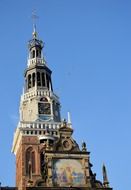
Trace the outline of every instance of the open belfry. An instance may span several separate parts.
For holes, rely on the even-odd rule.
[[[12,151],[16,157],[16,186],[18,190],[39,189],[64,189],[83,189],[92,190],[101,189],[110,190],[107,174],[105,165],[103,168],[103,182],[97,181],[95,172],[93,173],[88,150],[84,141],[80,148],[77,142],[72,138],[73,130],[69,112],[67,120],[61,118],[60,110],[61,106],[59,98],[54,92],[51,76],[52,72],[49,68],[42,53],[44,45],[42,41],[39,38],[36,31],[36,27],[34,26],[32,37],[28,44],[29,54],[27,63],[27,67],[24,74],[25,82],[23,93],[21,96],[20,105],[20,119],[14,135]]]

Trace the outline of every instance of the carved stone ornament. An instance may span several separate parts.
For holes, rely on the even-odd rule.
[[[70,139],[63,139],[62,141],[62,145],[63,149],[68,151],[72,149],[72,143]]]

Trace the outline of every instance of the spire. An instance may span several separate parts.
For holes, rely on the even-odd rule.
[[[36,25],[37,24],[33,24],[33,31],[32,35],[35,40],[37,38]]]
[[[36,39],[37,38],[36,25],[36,19],[40,18],[36,15],[36,11],[34,10],[33,9],[32,15],[33,27],[33,31],[32,36],[33,34],[33,39]]]
[[[68,114],[68,123],[71,124],[71,119],[70,112],[66,113]]]
[[[35,58],[41,59],[41,62],[39,59],[40,64],[41,64],[45,63],[44,58],[42,52],[42,50],[44,45],[42,40],[38,39],[38,37],[36,27],[36,19],[38,19],[38,17],[33,10],[32,14],[33,28],[32,37],[31,41],[30,39],[28,44],[29,52],[29,59],[35,59],[33,58],[37,59]],[[28,66],[32,65],[33,62],[29,60],[28,62]],[[36,65],[36,62],[35,63]]]
[[[68,125],[71,129],[72,128],[71,117],[70,112],[67,113],[68,118],[67,123],[68,121]]]
[[[107,175],[106,167],[104,163],[102,168],[103,174],[103,186],[105,187],[109,187],[109,183]]]

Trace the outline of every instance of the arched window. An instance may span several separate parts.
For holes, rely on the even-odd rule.
[[[28,89],[31,88],[31,75],[29,73],[28,78]]]
[[[32,166],[32,173],[35,173],[35,154],[34,150],[31,154]]]
[[[45,84],[45,73],[42,73],[42,85],[44,88]]]
[[[38,49],[36,51],[36,57],[41,58],[41,51],[42,50]]]
[[[39,50],[36,50],[36,57],[39,57]]]
[[[35,50],[33,50],[32,53],[32,58],[35,58]]]
[[[40,76],[40,72],[37,72],[37,85],[40,86],[41,86],[41,81]]]
[[[25,161],[26,165],[26,174],[30,176],[28,177],[31,177],[32,173],[35,173],[35,164],[36,166],[35,161],[35,152],[34,152],[32,147],[29,147],[26,151],[26,156],[25,154],[26,163]]]
[[[49,90],[49,77],[47,73],[46,76],[47,87]]]
[[[33,73],[32,76],[32,85],[34,88],[35,84],[35,73]]]
[[[40,166],[41,164],[40,170],[41,168],[41,174],[43,178],[45,174],[45,158],[44,151],[41,151],[40,156]]]

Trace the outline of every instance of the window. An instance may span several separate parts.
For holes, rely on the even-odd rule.
[[[35,84],[35,73],[33,73],[32,76],[32,85],[34,88]]]
[[[32,53],[32,58],[35,58],[35,50],[33,50]]]
[[[40,72],[37,72],[37,85],[40,86],[41,86],[41,81],[40,76]]]
[[[46,74],[42,73],[42,86],[45,86],[45,75]]]
[[[35,172],[35,164],[36,166],[35,161],[35,152],[34,152],[32,147],[29,147],[26,151],[26,156],[25,154],[26,160],[25,164],[26,162],[26,174],[29,175],[30,179],[33,172],[34,174]]]
[[[49,90],[49,77],[46,73],[46,77],[47,87]]]
[[[29,73],[28,78],[28,89],[31,88],[31,75]]]
[[[31,154],[32,167],[32,173],[35,173],[35,154],[34,150]]]
[[[41,53],[40,50],[36,50],[36,57],[40,58],[41,57]]]

